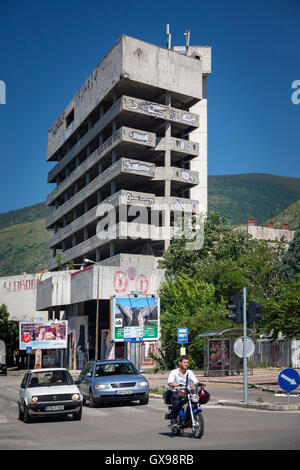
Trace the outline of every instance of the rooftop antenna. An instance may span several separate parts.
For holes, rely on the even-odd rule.
[[[186,36],[186,55],[187,53],[189,48],[190,42],[190,30],[185,30],[187,31],[183,34]]]
[[[170,49],[171,49],[171,35],[169,31],[169,24],[167,24],[166,27],[167,43],[167,48]]]

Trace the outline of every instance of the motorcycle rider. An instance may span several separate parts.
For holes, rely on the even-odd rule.
[[[179,368],[172,370],[169,375],[168,380],[168,384],[171,389],[171,399],[172,403],[171,418],[171,426],[177,426],[176,418],[182,406],[182,398],[178,394],[178,386],[182,385],[190,387],[190,384],[196,385],[200,384],[205,386],[207,384],[204,382],[199,382],[196,377],[192,370],[188,370],[189,365],[189,361],[188,356],[185,355],[180,357],[179,362]]]

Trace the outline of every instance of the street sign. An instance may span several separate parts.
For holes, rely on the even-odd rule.
[[[182,344],[184,343],[188,343],[188,328],[178,328],[178,343]]]
[[[128,341],[128,342],[132,341],[133,342],[143,342],[143,327],[124,327],[124,342]]]
[[[283,370],[279,373],[278,380],[278,385],[284,390],[288,392],[295,390],[299,385],[300,383],[300,378],[298,373],[296,370],[291,368],[288,368]]]
[[[245,338],[241,337],[237,339],[234,344],[234,351],[237,356],[241,358],[245,357],[244,356],[243,347],[244,339]],[[253,340],[251,338],[247,337],[246,342],[246,356],[247,358],[252,356],[255,350],[255,344]]]

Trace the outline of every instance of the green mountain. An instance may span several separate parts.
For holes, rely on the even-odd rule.
[[[222,175],[208,177],[208,208],[211,210],[216,210],[226,217],[229,223],[236,225],[242,224],[246,224],[249,217],[253,217],[256,224],[261,224],[276,214],[285,209],[291,204],[300,199],[300,178],[283,177],[275,175],[250,173],[252,174]]]
[[[251,173],[247,174],[208,176],[208,210],[217,210],[221,215],[225,216],[230,224],[238,225],[247,223],[248,217],[253,217],[258,225],[272,218],[277,222],[276,213],[280,224],[280,217],[285,217],[284,222],[289,222],[291,229],[300,223],[300,178],[283,177],[274,175]],[[0,214],[0,276],[7,276],[27,272],[37,272],[47,268],[48,261],[52,254],[48,247],[48,242],[53,233],[45,229],[45,219],[51,210],[43,201],[42,203]]]
[[[52,254],[48,248],[48,243],[52,232],[45,229],[45,219],[41,219],[7,227],[0,229],[0,276],[4,276],[13,275],[21,273],[32,273],[47,269],[48,261]]]
[[[15,210],[3,213],[0,213],[0,229],[11,226],[34,221],[39,219],[46,218],[50,214],[51,208],[47,206],[44,202],[42,202],[37,204],[20,209]]]
[[[295,230],[299,227],[300,223],[300,200],[298,200],[279,213],[273,217],[274,225],[277,228],[281,228],[282,224],[284,223],[289,225],[289,229],[294,230]]]

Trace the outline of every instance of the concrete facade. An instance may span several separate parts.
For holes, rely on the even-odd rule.
[[[275,228],[272,221],[268,222],[268,226],[263,226],[255,225],[254,219],[248,219],[248,223],[237,228],[246,231],[250,234],[253,238],[260,239],[272,242],[283,240],[285,248],[288,249],[289,244],[292,240],[294,236],[295,231],[289,229],[287,224],[282,224],[282,228]]]
[[[7,307],[9,314],[9,320],[21,322],[22,321],[33,321],[37,319],[48,320],[48,313],[42,312],[37,308],[37,287],[40,282],[47,279],[49,273],[38,273],[34,274],[22,274],[14,276],[0,277],[0,305],[5,304]]]
[[[100,301],[100,323],[99,338],[104,338],[109,324],[109,300],[112,296],[137,292],[144,294],[157,294],[164,274],[156,265],[174,234],[174,221],[184,214],[206,214],[207,207],[207,78],[211,71],[211,47],[193,46],[187,51],[183,48],[166,49],[123,35],[101,61],[48,132],[47,161],[56,163],[48,175],[48,182],[57,184],[47,197],[47,204],[54,209],[46,221],[46,227],[54,231],[49,243],[54,256],[49,261],[49,277],[39,284],[37,292],[37,310],[48,311],[49,318],[55,318],[62,309],[66,319],[76,316],[89,318],[89,344],[91,356],[96,352],[91,345],[95,340],[95,311]],[[86,268],[85,258],[95,263]],[[72,270],[60,271],[68,267]]]
[[[49,263],[49,269],[53,271],[69,262],[82,263],[85,257],[98,262],[120,253],[142,254],[146,248],[156,256],[161,256],[164,249],[168,247],[175,215],[174,203],[183,207],[183,211],[207,213],[207,123],[206,80],[210,70],[210,47],[190,47],[187,55],[178,48],[167,50],[123,35],[100,63],[49,131],[48,136],[47,160],[57,162],[48,175],[48,182],[57,184],[47,197],[47,204],[54,208],[46,222],[47,227],[55,232],[49,243],[54,256]],[[156,222],[146,220],[142,222],[139,237],[126,237],[119,225],[133,220],[133,214],[139,214],[141,204],[147,208],[143,213],[148,220],[154,208],[158,217]],[[113,224],[115,235],[106,237],[98,235],[105,229],[100,223],[104,208],[113,202],[116,217]],[[153,231],[147,229],[152,225]]]

